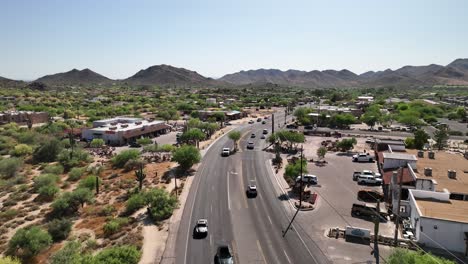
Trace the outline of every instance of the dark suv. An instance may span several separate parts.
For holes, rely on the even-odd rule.
[[[234,262],[230,247],[226,245],[223,245],[218,247],[217,252],[215,258],[215,263],[222,264],[234,264]]]

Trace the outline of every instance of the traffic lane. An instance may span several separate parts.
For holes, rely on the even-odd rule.
[[[176,263],[192,263],[191,260],[192,257],[200,259],[201,263],[206,263],[202,261],[212,260],[209,255],[213,253],[213,246],[208,251],[196,249],[202,247],[206,247],[206,242],[198,243],[193,241],[192,232],[197,218],[203,218],[211,213],[206,210],[211,210],[211,206],[206,206],[206,194],[215,195],[221,195],[213,198],[217,201],[222,202],[223,197],[220,192],[214,192],[209,190],[212,186],[206,183],[212,183],[216,186],[222,186],[222,183],[216,182],[223,179],[213,176],[222,171],[218,168],[225,166],[223,159],[220,155],[222,147],[228,143],[228,137],[223,137],[217,141],[202,159],[202,163],[194,177],[195,177],[188,195],[177,237],[176,258]],[[218,220],[220,213],[213,217],[214,223]],[[219,205],[213,205],[214,208]],[[209,225],[211,221],[209,219]]]
[[[265,255],[272,260],[273,264],[277,259],[279,263],[327,263],[327,259],[319,252],[312,253],[310,249],[305,244],[304,240],[297,231],[296,225],[283,237],[283,230],[285,230],[290,220],[295,212],[288,210],[291,208],[288,203],[286,208],[279,198],[282,193],[275,188],[276,183],[272,180],[271,175],[272,171],[267,166],[266,160],[268,156],[263,152],[253,152],[251,162],[251,170],[256,172],[256,177],[259,190],[259,195],[254,201],[256,205],[255,210],[251,213],[257,212],[260,226],[264,227],[269,224],[272,227],[266,233],[267,238],[261,240],[261,246],[267,248]]]

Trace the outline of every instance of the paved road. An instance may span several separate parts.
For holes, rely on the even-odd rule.
[[[261,151],[265,144],[264,140],[260,139],[261,131],[266,128],[271,128],[271,122],[264,125],[258,124],[236,127],[244,135],[240,141],[240,151],[228,157],[220,157],[222,147],[233,147],[232,142],[226,137],[219,139],[207,152],[192,184],[183,213],[176,242],[176,263],[212,263],[218,244],[229,244],[233,249],[237,263],[327,263],[327,259],[309,238],[304,238],[300,231],[302,227],[294,225],[283,239],[282,230],[286,228],[292,216],[292,210],[287,203],[279,199],[280,192],[278,185],[274,182],[273,173],[267,163],[268,153]],[[209,236],[204,239],[196,239],[192,237],[195,221],[201,218],[209,219]],[[259,194],[256,198],[248,199],[245,194],[247,183],[252,180],[256,182]],[[250,150],[245,149],[246,143],[251,140],[255,142],[255,150]],[[284,123],[284,113],[278,113],[277,118]],[[254,139],[249,138],[252,132],[258,136]]]

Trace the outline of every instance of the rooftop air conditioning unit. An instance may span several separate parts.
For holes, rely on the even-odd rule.
[[[424,151],[420,150],[417,152],[417,156],[420,158],[424,158]]]
[[[454,170],[448,170],[448,178],[452,179],[456,179],[456,171]]]
[[[429,167],[425,167],[424,170],[424,175],[427,176],[432,176],[432,168]]]
[[[428,153],[429,159],[435,159],[435,152],[431,151],[429,152]]]
[[[108,129],[113,130],[117,130],[117,127],[111,127]]]

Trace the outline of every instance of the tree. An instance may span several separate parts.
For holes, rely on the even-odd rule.
[[[424,130],[420,129],[419,129],[414,132],[414,141],[413,143],[415,148],[418,149],[422,149],[426,143],[428,143],[429,136]]]
[[[90,147],[95,148],[101,148],[105,143],[103,139],[99,138],[95,138],[91,141],[90,146]]]
[[[23,165],[23,160],[19,158],[5,158],[7,159],[0,160],[0,175],[4,178],[11,178],[15,176]]]
[[[55,242],[63,240],[67,238],[71,230],[72,226],[72,222],[68,219],[62,218],[64,219],[54,219],[50,222],[47,225],[48,232],[51,236],[52,238]]]
[[[319,147],[317,150],[317,155],[321,161],[322,158],[323,160],[327,152],[327,149],[324,147]]]
[[[353,115],[349,114],[338,114],[333,116],[332,115],[330,122],[330,126],[333,127],[342,128],[346,128],[350,125],[355,123],[356,122],[356,118]]]
[[[43,250],[51,245],[52,241],[52,237],[48,233],[42,229],[36,226],[32,226],[30,227],[18,229],[9,242],[8,247],[8,253],[26,259],[36,255]]]
[[[179,148],[175,150],[173,156],[173,160],[179,163],[180,168],[182,172],[185,172],[189,170],[193,165],[201,161],[201,156],[199,150],[193,146],[189,145],[184,145]]]
[[[157,222],[166,219],[170,217],[177,204],[177,199],[173,196],[169,195],[165,190],[157,188],[149,190],[145,194],[145,200],[147,205],[149,209],[149,212],[152,218]]]
[[[296,179],[296,177],[301,175],[301,161],[299,160],[296,161],[296,162],[288,164],[285,169],[285,177],[286,175],[289,179],[294,180]],[[307,168],[307,162],[304,158],[302,161],[302,172],[304,174],[308,173]]]
[[[112,158],[111,161],[114,167],[121,168],[123,168],[126,162],[132,159],[136,159],[140,156],[140,152],[137,150],[125,150],[120,153]]]
[[[464,120],[468,119],[467,118],[467,112],[464,107],[459,107],[456,111],[456,113],[459,119]]]
[[[231,131],[230,133],[229,131],[228,137],[233,141],[234,145],[234,148],[237,152],[238,146],[238,141],[240,140],[241,136],[241,135],[240,131]]]
[[[79,264],[83,263],[82,260],[82,256],[81,251],[82,251],[80,242],[73,240],[75,241],[70,241],[65,244],[60,250],[53,255],[52,256],[50,262],[52,264],[65,264],[63,263],[72,264]]]
[[[434,133],[435,146],[440,150],[444,149],[447,145],[447,141],[449,137],[447,129],[443,128],[437,129]]]
[[[192,128],[180,135],[180,139],[182,142],[189,143],[194,143],[198,148],[198,142],[205,139],[206,136],[205,135],[200,129],[196,128]]]
[[[412,251],[405,249],[394,249],[390,256],[388,257],[386,262],[390,264],[411,264],[415,263],[434,264],[455,264],[455,262],[439,257],[420,251]]]
[[[353,149],[355,144],[357,144],[357,142],[355,138],[353,137],[354,138],[343,139],[336,144],[337,148],[338,148],[343,152],[349,151],[349,150]]]
[[[311,109],[309,108],[303,107],[299,107],[294,111],[294,115],[297,119],[302,125],[307,125],[311,124],[311,120],[309,116],[308,115],[311,111]]]
[[[33,156],[34,161],[39,162],[51,162],[55,161],[58,155],[62,150],[63,148],[59,140],[55,139],[49,139],[51,140],[47,140],[41,144],[40,144],[38,148],[34,151]]]

